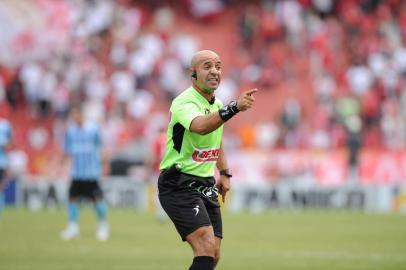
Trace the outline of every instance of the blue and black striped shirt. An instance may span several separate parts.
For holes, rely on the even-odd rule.
[[[70,123],[67,129],[64,140],[64,150],[71,158],[71,177],[75,180],[96,180],[100,178],[102,170],[102,162],[101,158],[102,144],[101,132],[97,125],[90,123],[86,123],[81,126],[75,123]]]
[[[6,149],[6,146],[10,143],[12,135],[12,129],[10,124],[8,120],[1,118],[0,119],[0,169],[6,169],[8,164]]]

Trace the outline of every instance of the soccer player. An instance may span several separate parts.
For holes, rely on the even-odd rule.
[[[74,107],[71,112],[72,122],[68,125],[64,140],[64,160],[70,157],[71,161],[71,182],[69,190],[68,215],[69,222],[68,226],[61,234],[62,239],[69,240],[79,236],[79,227],[78,223],[79,215],[79,201],[82,197],[90,199],[94,202],[95,208],[99,223],[96,235],[97,239],[101,241],[106,241],[109,236],[109,227],[106,220],[107,208],[106,204],[103,199],[103,194],[98,182],[102,172],[102,145],[101,132],[96,124],[84,121],[82,111],[80,107]]]
[[[159,177],[158,182],[159,198],[162,206],[174,224],[183,241],[187,241],[193,250],[194,258],[189,270],[213,270],[220,258],[220,246],[223,235],[222,228],[222,221],[218,197],[219,192],[224,202],[226,194],[230,188],[230,182],[231,172],[228,166],[221,139],[224,123],[239,113],[248,109],[254,104],[253,94],[258,90],[254,89],[245,92],[235,101],[231,101],[228,105],[224,106],[214,93],[221,81],[222,65],[220,58],[215,52],[208,50],[196,52],[191,62],[191,75],[192,85],[173,100],[170,110],[171,117],[167,132],[166,152],[160,166],[162,172]],[[214,177],[215,167],[219,170],[220,176],[216,184]]]
[[[0,117],[0,217],[3,208],[5,204],[5,198],[4,191],[6,183],[5,184],[6,176],[6,172],[8,163],[6,150],[9,145],[10,145],[12,136],[12,129],[11,125],[7,119],[3,118]]]

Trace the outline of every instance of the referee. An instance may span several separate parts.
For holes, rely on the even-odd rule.
[[[98,228],[96,234],[97,239],[101,241],[106,241],[109,236],[109,228],[106,220],[107,208],[106,204],[103,200],[103,196],[102,191],[99,185],[99,180],[102,170],[102,147],[101,132],[97,125],[89,122],[84,122],[82,110],[79,106],[72,108],[71,114],[72,122],[68,125],[64,140],[64,160],[70,157],[71,163],[71,184],[69,190],[68,214],[69,222],[68,227],[62,232],[61,236],[63,240],[70,240],[80,235],[78,222],[79,216],[79,202],[81,198],[91,199],[95,206],[95,209],[99,222]]]
[[[171,219],[182,239],[190,244],[194,254],[193,263],[188,270],[213,270],[220,258],[220,246],[223,235],[222,230],[222,222],[218,194],[220,193],[224,202],[225,197],[230,188],[231,171],[228,167],[221,138],[223,131],[223,124],[239,112],[250,109],[254,102],[253,95],[258,89],[248,90],[236,100],[224,106],[220,100],[214,96],[214,92],[218,87],[221,80],[222,64],[220,58],[215,52],[208,50],[196,52],[191,62],[191,75],[192,85],[173,100],[170,110],[171,117],[167,132],[166,152],[160,164],[161,173],[158,180],[159,199],[163,208]],[[220,177],[216,183],[214,177],[215,167],[220,171]]]

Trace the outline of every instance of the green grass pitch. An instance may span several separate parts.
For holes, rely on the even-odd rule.
[[[280,212],[273,211],[262,214],[224,214],[225,237],[222,248],[222,260],[216,269],[227,270],[288,270],[292,269],[326,270],[348,270],[352,269],[375,270],[399,270],[406,269],[406,215],[396,215],[366,214],[335,211],[324,212],[316,211],[295,212],[291,211]],[[104,243],[98,242],[95,238],[96,221],[90,207],[81,210],[81,237],[67,243],[59,239],[59,234],[65,225],[65,214],[63,210],[45,211],[34,213],[19,209],[6,209],[0,220],[0,270],[7,270],[134,270],[176,270],[189,269],[193,254],[187,244],[181,242],[170,220],[160,224],[152,214],[136,212],[131,210],[110,210],[109,216],[112,232],[110,240]]]

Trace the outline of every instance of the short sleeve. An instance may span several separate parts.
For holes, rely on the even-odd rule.
[[[199,110],[199,106],[194,102],[192,101],[178,100],[174,100],[171,107],[172,117],[184,127],[185,129],[190,130],[190,127],[192,120],[199,116],[203,115],[203,113]]]

